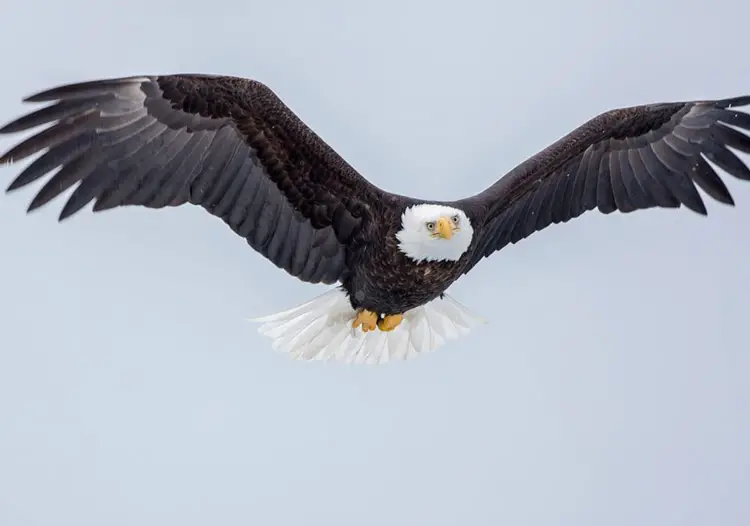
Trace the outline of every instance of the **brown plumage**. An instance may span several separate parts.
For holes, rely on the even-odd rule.
[[[464,212],[474,229],[471,244],[459,258],[417,263],[402,252],[396,239],[405,210],[427,201],[386,192],[365,179],[296,116],[268,87],[254,80],[210,75],[161,75],[102,80],[59,87],[26,98],[30,102],[55,102],[3,126],[0,133],[21,132],[50,122],[54,124],[11,149],[0,158],[0,163],[19,161],[43,151],[8,187],[8,191],[28,185],[61,166],[32,200],[29,211],[39,207],[78,183],[61,211],[61,221],[93,201],[94,211],[129,205],[157,208],[191,203],[220,218],[257,251],[290,274],[308,283],[341,283],[355,309],[364,308],[381,314],[402,313],[435,299],[481,259],[554,223],[565,222],[595,208],[602,213],[684,205],[701,215],[707,212],[696,185],[718,202],[734,204],[727,188],[702,155],[736,178],[750,180],[750,170],[728,147],[750,154],[750,137],[734,128],[750,131],[750,116],[732,108],[750,104],[750,96],[719,100],[653,104],[608,111],[589,121],[507,173],[495,184],[476,195],[443,204]]]
[[[8,191],[27,185],[62,164],[64,168],[52,177],[31,202],[29,211],[45,204],[76,183],[81,182],[62,209],[60,220],[67,218],[94,200],[94,211],[132,204],[158,208],[188,203],[199,205],[223,220],[250,245],[279,266],[304,281],[333,283],[339,280],[346,267],[345,248],[362,236],[365,203],[375,201],[373,188],[295,116],[266,86],[243,78],[192,76],[137,77],[83,83],[46,91],[24,99],[29,102],[56,101],[56,103],[6,125],[0,133],[19,132],[60,118],[60,123],[16,146],[0,158],[0,162],[17,161],[45,149],[49,149],[12,182]]]
[[[750,104],[750,95],[723,100],[662,103],[611,110],[592,119],[515,168],[491,187],[476,196],[457,202],[457,206],[480,207],[485,208],[486,231],[466,271],[481,259],[511,243],[515,243],[554,223],[565,222],[595,208],[605,214],[617,211],[625,213],[654,207],[677,208],[683,205],[704,216],[708,212],[695,184],[716,201],[731,205],[735,204],[726,186],[703,156],[739,180],[750,180],[750,170],[728,147],[750,154],[750,138],[732,127],[750,131],[750,115],[731,108]]]

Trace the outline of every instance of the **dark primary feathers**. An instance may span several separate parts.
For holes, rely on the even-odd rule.
[[[77,212],[93,200],[95,211],[126,205],[139,205],[155,208],[192,203],[219,217],[261,254],[291,274],[307,282],[335,283],[347,272],[346,250],[365,240],[371,205],[381,199],[380,191],[363,178],[291,112],[269,88],[256,81],[232,77],[200,75],[170,75],[121,78],[80,83],[59,87],[26,98],[28,102],[55,102],[5,125],[0,133],[12,133],[55,122],[51,126],[25,140],[0,157],[0,163],[18,161],[45,150],[10,184],[8,191],[25,186],[61,166],[32,200],[29,210],[40,207],[80,181],[60,213],[61,220]]]
[[[655,207],[676,208],[683,205],[700,214],[706,214],[706,208],[696,186],[721,203],[734,204],[728,189],[703,156],[733,176],[750,181],[750,170],[728,147],[750,154],[750,137],[734,128],[750,131],[750,115],[731,108],[750,104],[750,95],[723,100],[665,103],[645,105],[608,111],[592,119],[518,166],[486,190],[472,197],[458,201],[456,205],[476,210],[484,224],[465,272],[469,271],[479,260],[554,223],[565,222],[595,208],[606,215],[616,210],[624,213]]]

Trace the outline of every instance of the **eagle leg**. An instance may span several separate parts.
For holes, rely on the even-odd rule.
[[[361,326],[363,332],[367,332],[375,330],[380,316],[376,313],[365,309],[361,309],[357,314],[351,326],[356,329]]]
[[[391,331],[398,327],[403,320],[403,314],[390,314],[392,315],[387,315],[381,319],[378,320],[377,323],[378,328],[382,331]]]

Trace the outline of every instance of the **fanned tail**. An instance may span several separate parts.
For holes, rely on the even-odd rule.
[[[343,290],[335,288],[303,304],[282,312],[251,320],[262,324],[258,331],[272,340],[272,347],[276,350],[290,353],[294,359],[309,360],[339,361],[349,363],[379,364],[395,360],[406,360],[437,349],[445,343],[467,333],[474,327],[486,322],[447,294],[424,305],[406,312],[400,325],[390,332],[377,330],[366,333],[351,326],[356,314]]]

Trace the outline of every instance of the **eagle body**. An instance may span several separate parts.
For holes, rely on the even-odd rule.
[[[423,203],[413,202],[407,204],[394,199],[391,206],[386,211],[381,209],[376,226],[368,238],[369,242],[362,246],[360,250],[353,250],[348,266],[351,270],[343,276],[341,282],[354,310],[365,309],[385,315],[394,314],[401,314],[435,299],[445,292],[455,280],[461,276],[464,267],[468,261],[468,253],[456,260],[416,261],[400,250],[397,235],[401,227],[401,218],[407,206],[418,206]]]
[[[721,203],[733,206],[734,200],[713,166],[740,180],[750,180],[750,170],[735,152],[750,153],[750,115],[736,109],[750,104],[750,96],[711,100],[655,103],[606,111],[588,121],[506,173],[484,191],[451,201],[431,201],[387,192],[360,174],[301,120],[270,88],[256,80],[219,75],[183,74],[122,77],[59,86],[28,97],[24,101],[51,103],[5,124],[0,133],[18,133],[45,126],[0,156],[0,164],[22,161],[38,154],[7,187],[11,192],[47,177],[28,207],[31,212],[70,189],[59,218],[61,222],[90,204],[95,212],[126,206],[157,208],[193,205],[221,220],[259,254],[302,282],[337,286],[302,305],[260,319],[260,332],[273,339],[273,346],[298,358],[378,363],[415,356],[434,349],[485,321],[451,297],[448,288],[485,258],[554,224],[564,223],[589,211],[629,213],[647,208],[687,208],[701,215],[708,213],[700,192]]]

